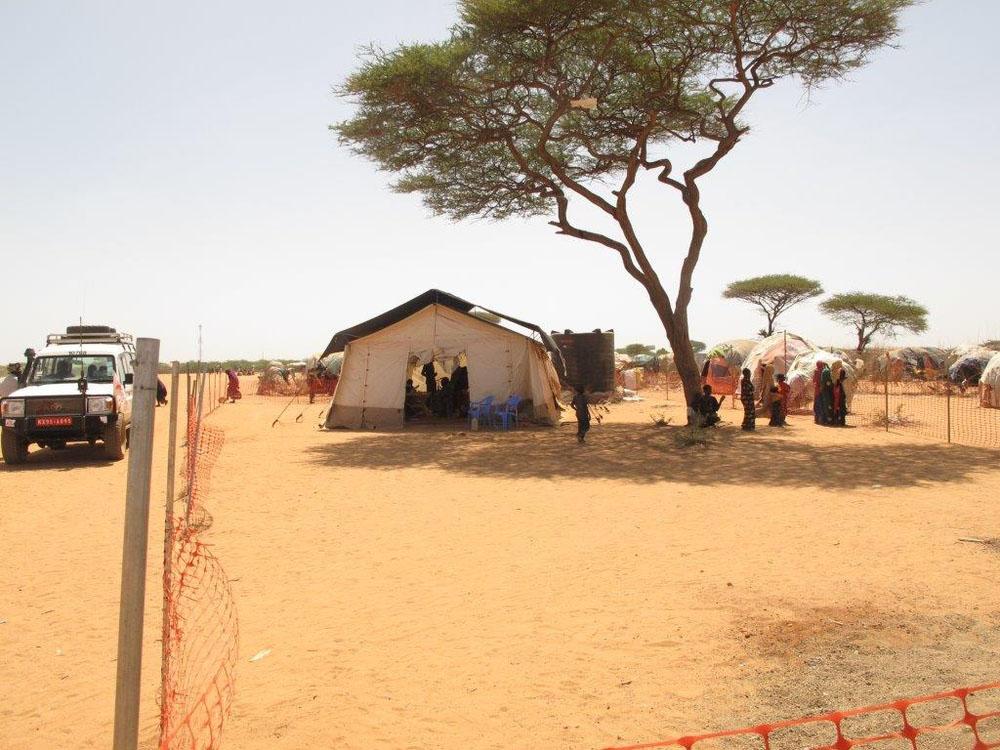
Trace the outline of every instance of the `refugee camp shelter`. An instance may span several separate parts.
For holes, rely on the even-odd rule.
[[[990,408],[1000,408],[1000,353],[996,353],[989,361],[987,365],[984,369],[980,380],[981,400],[981,405]]]
[[[469,400],[477,402],[491,395],[498,404],[517,394],[526,401],[526,416],[544,424],[557,425],[560,417],[558,368],[562,369],[562,359],[554,340],[539,327],[484,308],[439,290],[430,290],[404,304],[335,335],[322,356],[344,352],[339,381],[326,419],[327,428],[398,428],[403,426],[406,382],[426,364],[433,362],[437,371],[445,376],[460,365],[468,367]],[[529,336],[475,315],[479,310],[530,332]]]
[[[764,379],[780,373],[785,375],[796,358],[800,355],[820,349],[817,345],[799,335],[787,332],[778,332],[759,341],[744,360],[742,369],[750,369],[755,391],[759,396]]]
[[[856,369],[849,359],[837,353],[823,350],[817,350],[799,354],[792,363],[787,373],[787,381],[790,388],[789,401],[789,409],[796,410],[811,408],[815,394],[813,378],[817,370],[817,364],[821,362],[830,369],[834,381],[838,381],[841,370],[848,374],[844,386],[847,408],[851,408],[856,387]]]
[[[714,395],[733,395],[738,393],[742,365],[745,359],[754,348],[757,342],[744,339],[736,339],[719,343],[708,350],[705,363],[702,369],[703,382],[712,387]]]

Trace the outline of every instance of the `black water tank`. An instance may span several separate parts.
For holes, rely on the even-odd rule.
[[[590,333],[570,333],[552,334],[561,352],[566,366],[566,385],[573,387],[582,384],[593,392],[607,392],[615,389],[614,331],[604,332],[597,331]]]

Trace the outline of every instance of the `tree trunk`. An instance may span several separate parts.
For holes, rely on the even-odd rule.
[[[867,343],[867,340],[864,334],[864,329],[858,329],[858,341],[857,352],[859,355],[863,354],[865,348]]]

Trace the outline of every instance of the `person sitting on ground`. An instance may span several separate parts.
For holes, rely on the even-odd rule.
[[[156,406],[165,406],[168,402],[167,400],[168,392],[166,387],[162,380],[158,378],[157,381],[156,402]]]
[[[702,393],[695,396],[691,403],[691,407],[697,417],[699,426],[706,427],[712,427],[720,422],[720,418],[718,414],[720,407],[719,401],[712,394],[712,387],[707,384],[703,386]]]
[[[572,400],[571,405],[575,412],[578,425],[577,436],[578,443],[584,444],[586,435],[590,428],[591,416],[590,418],[589,400],[587,396],[583,385],[577,385],[576,392]]]
[[[776,387],[780,400],[781,411],[780,418],[780,426],[786,426],[787,422],[787,417],[789,409],[791,389],[787,382],[786,374],[777,374],[776,377],[777,382]]]

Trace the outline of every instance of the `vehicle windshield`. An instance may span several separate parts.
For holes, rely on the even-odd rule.
[[[35,385],[77,381],[84,376],[88,381],[98,383],[111,383],[115,370],[113,356],[105,355],[78,355],[42,356],[34,360],[27,384]]]

